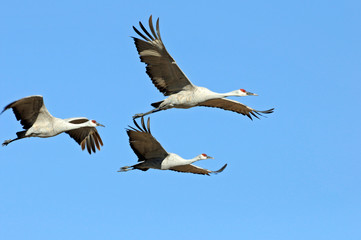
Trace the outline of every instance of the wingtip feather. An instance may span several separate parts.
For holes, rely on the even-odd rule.
[[[226,168],[228,164],[225,164],[223,167],[216,171],[211,172],[215,174],[221,173],[225,168]]]

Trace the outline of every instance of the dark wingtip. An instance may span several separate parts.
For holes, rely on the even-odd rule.
[[[143,116],[141,119],[141,123],[143,131],[146,132],[147,132],[147,129],[145,125],[144,118]]]
[[[265,110],[264,111],[254,110],[250,112],[253,116],[259,119],[261,119],[257,116],[261,116],[267,118],[267,117],[262,114],[269,114],[274,112],[274,108],[271,109]],[[248,114],[247,116],[252,120],[253,120],[251,116]]]
[[[263,111],[257,111],[261,113],[268,114],[273,113],[275,108],[273,108]]]
[[[133,131],[137,132],[138,130],[137,129],[133,127],[128,125],[129,128],[126,128],[126,130],[127,132],[132,131]]]
[[[96,132],[96,134],[98,138],[100,145],[103,146],[103,142],[99,134]]]
[[[137,28],[133,26],[133,30],[140,36],[147,41],[151,41],[151,40],[140,32]],[[142,27],[143,30],[144,26],[140,23],[142,22],[139,22],[141,27]],[[135,40],[138,38],[133,38]]]
[[[221,173],[225,168],[226,168],[228,164],[225,164],[223,167],[216,171],[211,172],[215,174]]]
[[[85,139],[86,143],[86,147],[89,154],[92,154],[91,150],[91,146],[90,139],[87,138]]]
[[[147,123],[148,133],[151,134],[150,127],[150,117],[148,117]]]
[[[13,102],[4,107],[4,108],[0,114],[1,114],[12,107],[9,107],[14,103],[17,101]]]
[[[144,33],[152,40],[150,41],[154,41],[155,39],[154,38],[147,30],[141,22],[139,22],[139,24]],[[151,21],[149,25],[151,26]]]
[[[138,130],[142,131],[142,129],[135,120],[134,118],[133,121],[135,125],[138,129]]]
[[[258,119],[260,118],[253,112],[250,112],[252,115]],[[260,115],[259,112],[258,114]],[[256,111],[256,113],[257,113],[257,112]]]
[[[253,120],[250,114],[246,114],[246,115],[249,119],[253,121]]]
[[[162,42],[159,28],[159,16],[156,23],[156,30],[159,38]]]

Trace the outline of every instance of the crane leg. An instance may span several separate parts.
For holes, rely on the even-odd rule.
[[[17,134],[17,138],[13,139],[5,140],[2,145],[2,146],[6,146],[10,143],[17,140],[28,137],[31,137],[29,136],[24,136],[26,135],[26,131],[22,131],[15,133]]]
[[[5,140],[2,144],[2,146],[6,146],[10,143],[17,140],[22,139],[20,138],[17,138],[13,139]]]
[[[124,172],[132,170],[133,170],[135,169],[131,166],[123,166],[125,167],[121,167],[117,172]]]
[[[137,114],[134,115],[133,118],[134,119],[141,117],[143,117],[149,114],[151,114],[162,110],[164,110],[160,108],[156,108],[154,109],[153,109],[145,113],[141,113]]]

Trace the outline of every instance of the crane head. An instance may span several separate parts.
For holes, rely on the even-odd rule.
[[[240,96],[253,96],[251,95],[256,96],[258,96],[258,94],[253,93],[249,92],[244,89],[239,89]]]
[[[211,157],[204,153],[203,153],[200,155],[199,156],[201,160],[209,159],[213,159],[215,158]]]
[[[105,127],[105,126],[97,122],[95,121],[97,120],[91,120],[92,123],[96,125],[94,126],[100,126]]]

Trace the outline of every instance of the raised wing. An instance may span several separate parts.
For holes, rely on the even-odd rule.
[[[51,118],[50,114],[46,108],[43,101],[43,97],[39,95],[35,95],[33,96],[29,96],[13,102],[7,105],[2,112],[2,113],[8,109],[12,108],[17,120],[22,124],[23,128],[23,129],[27,129],[31,128],[31,127],[37,119],[40,114],[42,118]]]
[[[193,85],[189,80],[176,63],[172,56],[167,51],[161,39],[159,28],[159,18],[157,19],[156,26],[157,33],[155,32],[152,20],[152,16],[149,17],[149,27],[152,35],[148,32],[141,22],[138,23],[143,31],[143,33],[133,26],[134,31],[144,40],[133,37],[139,55],[142,62],[146,63],[146,72],[151,79],[153,83],[158,89],[161,92],[166,96],[176,93],[184,89],[193,88]]]
[[[226,168],[227,164],[226,164],[220,169],[216,171],[211,171],[207,169],[204,169],[200,167],[190,164],[188,165],[184,165],[170,168],[169,170],[171,170],[179,172],[184,172],[198,174],[205,175],[216,174],[221,172]]]
[[[238,113],[239,113],[248,117],[253,121],[252,116],[253,116],[259,119],[259,116],[264,116],[261,114],[268,114],[273,112],[274,108],[268,110],[262,111],[256,110],[249,107],[239,102],[232,100],[224,98],[218,98],[220,99],[216,99],[208,100],[204,102],[198,104],[198,106],[213,107],[231,111]]]
[[[93,150],[94,154],[96,151],[95,146],[99,151],[100,149],[100,145],[103,146],[103,143],[101,138],[96,128],[94,127],[85,127],[81,128],[72,130],[65,132],[72,138],[81,146],[82,150],[84,150],[86,146],[89,154],[91,154]],[[77,120],[81,122],[81,119]]]
[[[150,131],[150,120],[148,117],[147,126],[146,128],[144,121],[144,119],[142,116],[141,121],[141,128],[135,120],[133,120],[137,128],[129,127],[131,129],[127,129],[127,133],[129,137],[129,141],[130,145],[134,152],[138,157],[138,161],[144,161],[152,159],[164,159],[168,154],[158,141],[153,137]]]

